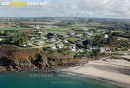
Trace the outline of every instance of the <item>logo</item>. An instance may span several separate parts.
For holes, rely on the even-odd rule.
[[[19,1],[13,1],[11,2],[1,2],[1,5],[4,6],[46,6],[47,4],[47,2],[43,1],[45,2],[33,2]]]

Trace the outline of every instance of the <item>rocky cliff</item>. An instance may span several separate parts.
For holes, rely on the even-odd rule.
[[[26,49],[17,47],[16,46],[3,44],[4,45],[0,45],[0,71],[41,71],[42,69],[42,71],[46,70],[44,71],[51,70],[56,70],[62,67],[72,66],[73,65],[80,64],[86,62],[86,60],[78,59],[71,58],[65,59],[66,57],[65,55],[61,55],[63,56],[59,58],[55,58],[60,56],[58,56],[54,57],[56,56],[52,54],[50,55],[47,54],[49,53],[45,53],[42,48],[24,48]]]
[[[7,45],[3,44],[5,45],[0,45],[0,70],[3,70],[3,67],[5,68],[4,70],[12,70],[17,71],[18,69],[18,71],[22,70],[26,71],[24,70],[36,70],[43,69],[48,66],[47,59],[46,55],[42,49],[32,49],[34,48],[28,49],[18,48],[18,47],[11,45]]]

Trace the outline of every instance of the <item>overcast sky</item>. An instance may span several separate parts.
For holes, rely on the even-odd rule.
[[[22,7],[16,6],[18,7],[8,6],[0,6],[0,17],[88,17],[105,18],[130,18],[130,0],[0,0],[0,2],[11,1],[19,1],[38,2],[42,2],[46,1],[47,5],[45,6],[30,6]]]

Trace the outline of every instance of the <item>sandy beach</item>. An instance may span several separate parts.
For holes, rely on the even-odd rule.
[[[101,60],[91,61],[84,65],[85,66],[80,66],[70,67],[62,70],[67,73],[73,73],[85,75],[92,77],[90,76],[104,80],[108,82],[123,86],[124,87],[125,87],[129,88],[130,86],[130,62],[127,61],[122,59],[114,60],[116,59],[108,59],[104,61]]]

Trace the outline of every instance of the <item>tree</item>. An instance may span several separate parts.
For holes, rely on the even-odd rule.
[[[101,35],[98,35],[94,36],[92,41],[92,45],[96,45],[100,46],[101,45],[101,41],[102,39]]]
[[[19,40],[18,41],[17,45],[20,46],[24,45],[23,44],[23,40],[21,39]]]
[[[100,49],[96,49],[92,50],[92,54],[91,52],[92,57],[98,58],[98,57],[100,53]]]

